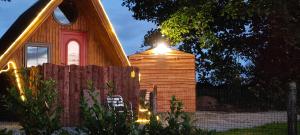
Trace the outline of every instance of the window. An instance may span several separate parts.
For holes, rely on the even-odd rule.
[[[36,66],[38,65],[42,65],[44,63],[48,63],[49,61],[49,50],[48,46],[44,45],[27,45],[26,48],[26,54],[25,59],[26,57],[25,63],[26,61],[26,67]]]
[[[77,13],[76,7],[74,3],[69,1],[67,2],[64,1],[64,2],[55,9],[53,14],[54,18],[59,24],[64,25],[69,25],[76,21],[78,16],[78,11]]]
[[[80,65],[80,55],[79,50],[80,52],[80,46],[78,42],[73,40],[72,40],[68,43],[67,47],[68,53],[67,59],[68,61],[68,65]]]

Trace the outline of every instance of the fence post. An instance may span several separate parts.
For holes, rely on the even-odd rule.
[[[152,111],[155,115],[157,112],[157,87],[158,86],[154,85],[153,90],[151,93],[151,99],[150,97],[151,101],[150,102]]]
[[[289,87],[288,102],[288,111],[287,109],[288,113],[287,111],[288,117],[288,135],[297,135],[297,104],[296,106],[297,100],[297,91],[296,82],[294,81],[292,81],[288,83]]]

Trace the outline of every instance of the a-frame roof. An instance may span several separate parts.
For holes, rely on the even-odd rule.
[[[38,29],[41,24],[52,14],[56,7],[58,7],[64,0],[39,0],[32,6],[27,10],[20,16],[18,18],[1,38],[0,41],[0,68],[3,68],[6,64],[15,51],[19,49],[35,30]],[[121,44],[118,39],[113,27],[109,20],[109,19],[100,1],[101,0],[84,0],[84,2],[91,2],[95,9],[95,10],[99,16],[101,22],[104,26],[112,44],[111,46],[113,50],[117,52],[119,58],[124,66],[130,66],[130,63],[123,49]]]

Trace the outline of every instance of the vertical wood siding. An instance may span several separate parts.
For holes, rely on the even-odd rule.
[[[96,11],[91,8],[82,7],[85,5],[81,4],[78,8],[79,14],[78,18],[75,22],[70,25],[62,25],[56,22],[56,21],[52,15],[48,17],[48,18],[34,33],[25,44],[28,43],[37,43],[48,44],[50,48],[50,63],[55,64],[61,64],[60,42],[60,31],[63,30],[81,32],[85,32],[87,36],[87,65],[92,65],[107,66],[111,65],[116,66],[122,66],[120,59],[116,56],[116,52],[112,50],[110,46],[112,46],[105,32],[101,23],[95,19]],[[24,48],[26,47],[23,47],[16,52],[11,59],[15,60],[19,66],[25,66],[24,53],[25,53]]]

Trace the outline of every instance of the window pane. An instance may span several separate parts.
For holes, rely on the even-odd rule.
[[[64,25],[70,24],[71,22],[61,10],[60,8],[56,8],[54,11],[54,16],[56,20],[60,23]]]
[[[48,51],[49,51],[47,47],[37,46],[27,46],[26,52],[27,54],[27,65],[25,66],[29,67],[33,66],[42,65],[44,63],[48,63]]]
[[[65,0],[64,2],[55,9],[53,15],[56,21],[61,24],[64,25],[68,25],[75,22],[76,21],[78,17],[78,13],[75,3],[71,1],[66,2]]]
[[[70,41],[68,44],[68,65],[79,65],[80,63],[80,56],[79,52],[80,48],[79,47],[79,43],[75,41]]]
[[[29,67],[37,65],[36,59],[36,55],[37,47],[28,46],[27,49],[27,67]]]
[[[44,63],[48,63],[48,48],[44,47],[38,47],[37,50],[37,61],[38,65],[40,65]]]

